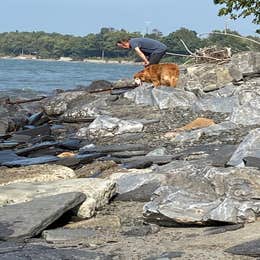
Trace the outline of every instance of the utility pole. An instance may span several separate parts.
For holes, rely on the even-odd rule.
[[[224,33],[227,34],[228,28],[228,22],[230,19],[231,18],[227,18],[224,23],[225,24],[224,29]]]
[[[149,27],[151,23],[151,21],[145,21],[146,27],[146,35],[149,34]]]

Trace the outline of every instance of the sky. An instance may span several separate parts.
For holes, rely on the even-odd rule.
[[[208,33],[214,30],[224,30],[225,26],[230,29],[236,31],[245,36],[249,35],[260,36],[254,32],[259,26],[252,23],[252,17],[244,19],[241,18],[235,21],[228,19],[228,17],[219,17],[217,14],[220,6],[213,3],[213,0],[6,0],[2,0],[0,7],[0,32],[21,31],[38,31],[53,32],[83,36],[92,33],[98,33],[102,27],[112,27],[117,30],[124,29],[129,32],[133,32],[137,31],[142,33],[149,32],[153,29],[157,29],[166,35],[183,27],[196,31],[199,35]]]

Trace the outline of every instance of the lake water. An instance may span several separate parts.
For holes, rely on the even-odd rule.
[[[36,92],[49,93],[56,89],[70,89],[74,88],[78,85],[88,86],[93,80],[101,80],[116,81],[120,79],[132,78],[134,73],[142,69],[142,67],[137,65],[121,64],[86,63],[82,62],[69,62],[53,61],[31,60],[0,59],[0,94],[17,95],[25,96],[23,94]]]

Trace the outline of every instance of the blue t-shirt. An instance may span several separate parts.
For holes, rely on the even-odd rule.
[[[129,41],[131,49],[136,49],[134,48],[139,47],[142,52],[148,55],[152,54],[153,53],[158,53],[165,52],[167,48],[168,47],[164,44],[158,41],[152,39],[146,38],[133,38]]]

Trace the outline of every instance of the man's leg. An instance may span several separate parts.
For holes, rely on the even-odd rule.
[[[152,53],[149,58],[149,64],[158,64],[162,57],[164,56],[165,52],[161,52],[163,53]]]

